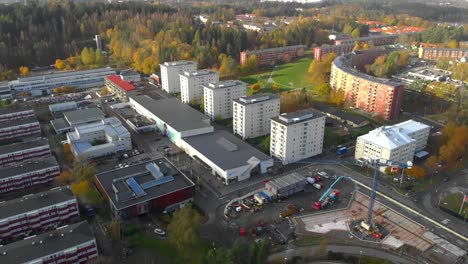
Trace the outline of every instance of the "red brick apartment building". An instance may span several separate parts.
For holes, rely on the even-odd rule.
[[[418,57],[421,59],[432,60],[436,60],[442,58],[447,58],[455,61],[468,56],[468,49],[452,49],[448,48],[426,47],[420,47],[418,51]]]
[[[0,240],[2,244],[22,237],[26,237],[54,229],[65,224],[79,220],[79,211],[76,198],[68,187],[59,187],[48,191],[24,196],[16,199],[10,200],[0,203]]]
[[[275,48],[247,51],[240,52],[240,65],[243,65],[248,58],[253,55],[256,55],[259,66],[265,66],[270,65],[279,61],[287,61],[292,60],[298,57],[303,56],[307,46],[303,45],[298,45],[294,46],[290,46]]]
[[[349,61],[369,61],[370,58],[362,59],[351,58],[354,56],[378,56],[379,52],[373,52],[370,54],[366,54],[366,51],[358,54],[353,53],[346,55],[337,57],[332,65],[330,80],[330,85],[333,89],[345,91],[345,99],[347,103],[353,107],[360,109],[372,115],[378,115],[386,119],[398,118],[404,90],[404,85],[392,82],[388,80],[374,77],[359,72],[354,68],[362,68],[362,65],[352,65]]]
[[[50,146],[47,139],[39,139],[39,140],[28,142],[13,143],[8,145],[0,146],[0,166],[10,166],[24,162],[35,160],[42,158],[49,157],[51,154]]]

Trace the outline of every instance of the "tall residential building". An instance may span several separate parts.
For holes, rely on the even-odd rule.
[[[29,237],[19,241],[1,247],[0,263],[26,263],[30,264],[35,263],[91,263],[98,258],[98,253],[97,244],[91,229],[87,222],[83,221],[75,224],[64,226],[43,234]]]
[[[192,71],[186,71],[180,74],[180,83],[181,99],[183,103],[189,103],[194,102],[198,104],[203,96],[203,85],[207,85],[209,83],[215,83],[219,82],[219,72],[205,69],[206,70]]]
[[[232,80],[219,83],[209,83],[208,85],[204,85],[204,106],[205,115],[209,116],[212,119],[219,117],[223,119],[230,118],[233,116],[233,104],[232,100],[239,98],[246,95],[246,83],[236,80]]]
[[[167,92],[173,94],[171,93],[176,93],[180,92],[180,79],[179,74],[180,74],[186,71],[197,71],[197,63],[192,61],[175,61],[173,62],[167,62],[160,64],[162,89]]]
[[[381,159],[398,163],[405,163],[408,161],[412,161],[415,152],[422,150],[426,147],[430,129],[428,125],[411,120],[391,126],[384,126],[371,131],[367,134],[361,136],[357,138],[355,154],[355,160],[365,159],[363,160]]]
[[[241,97],[233,100],[233,133],[242,137],[243,139],[252,138],[269,134],[271,124],[270,119],[279,115],[280,113],[280,97],[277,95],[265,93],[266,94],[259,94]]]
[[[325,123],[325,115],[321,114],[320,112],[306,109],[308,110],[301,110],[293,113],[283,114],[271,119],[270,155],[277,158],[283,162],[283,164],[287,164],[311,157],[322,153]]]

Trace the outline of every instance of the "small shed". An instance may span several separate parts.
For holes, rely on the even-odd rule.
[[[265,184],[265,189],[275,195],[282,197],[287,197],[304,190],[307,182],[305,177],[297,173],[292,173],[287,175],[270,181]]]

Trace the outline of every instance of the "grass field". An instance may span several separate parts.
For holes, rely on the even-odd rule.
[[[441,200],[440,205],[458,214],[460,212],[460,208],[463,200],[463,194],[459,192],[455,193],[453,193],[448,195]],[[462,211],[462,216],[464,213],[468,214],[468,203],[466,202],[465,201],[464,207]]]

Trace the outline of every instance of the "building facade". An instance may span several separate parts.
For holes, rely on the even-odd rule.
[[[0,263],[26,263],[30,264],[41,263],[91,263],[98,259],[98,252],[96,240],[87,222],[84,221],[79,223],[68,225],[40,235],[28,237],[21,241],[19,241],[3,246],[1,250],[3,254],[0,255]]]
[[[49,111],[52,113],[60,112],[65,111],[76,110],[78,109],[78,105],[76,102],[72,101],[68,102],[66,102],[54,104],[49,105]]]
[[[288,62],[304,55],[304,53],[308,46],[302,45],[297,45],[295,46],[290,46],[275,48],[257,50],[249,51],[250,50],[240,52],[240,65],[242,65],[246,62],[249,57],[255,55],[259,66],[263,66],[276,64],[276,62],[282,62],[280,61]]]
[[[51,156],[51,157],[23,164],[20,166],[0,167],[0,195],[2,194],[21,191],[37,186],[51,183],[54,179],[56,177],[60,175],[60,169],[55,158]]]
[[[342,39],[336,40],[334,41],[334,45],[341,45],[350,44],[354,45],[356,41],[360,43],[364,42],[368,44],[373,44],[374,46],[378,46],[394,44],[398,39],[400,35],[375,35],[377,36],[362,37],[354,39],[355,38],[347,39]]]
[[[256,95],[242,97],[233,100],[233,133],[240,136],[244,139],[267,135],[270,131],[270,124],[271,126],[270,118],[280,115],[280,99],[278,95],[270,94],[258,94]]]
[[[455,49],[448,48],[428,47],[420,47],[418,51],[418,57],[421,59],[432,60],[436,60],[442,58],[446,58],[455,61],[459,60],[464,57],[468,57],[468,49],[461,48]]]
[[[29,117],[27,118],[9,121],[5,121],[0,123],[0,140],[6,140],[10,139],[28,137],[37,136],[41,136],[41,130],[39,122],[36,117]]]
[[[342,45],[323,45],[319,47],[315,47],[313,50],[314,55],[314,59],[317,60],[321,61],[323,57],[327,55],[328,54],[333,53],[337,55],[338,56],[346,54],[352,52],[353,49],[355,45],[353,44],[346,44]]]
[[[105,78],[105,84],[107,88],[112,93],[116,95],[119,99],[123,101],[127,101],[128,100],[127,96],[127,92],[135,90],[135,86],[129,82],[125,80],[123,80],[121,76],[117,75],[112,75]]]
[[[13,98],[11,89],[8,82],[7,81],[4,81],[0,82],[0,99],[11,99]]]
[[[50,146],[46,138],[30,142],[23,142],[0,146],[0,166],[10,166],[24,162],[34,161],[42,158],[49,157],[51,154]]]
[[[233,117],[233,99],[237,99],[246,95],[246,91],[247,85],[243,82],[235,80],[231,80],[219,83],[209,83],[208,85],[204,85],[204,97],[203,95],[204,103],[204,107],[205,115],[209,116],[213,120],[219,117],[219,118],[224,119]]]
[[[15,109],[10,109],[0,110],[0,123],[6,122],[35,117],[34,111],[32,109],[26,108],[13,108]]]
[[[114,154],[119,152],[128,151],[132,149],[131,137],[130,134],[117,117],[110,117],[94,123],[76,126],[72,132],[67,133],[67,141],[71,146],[73,155],[81,160],[90,159]]]
[[[344,56],[340,56],[335,59],[332,65],[330,79],[330,85],[332,89],[345,91],[345,101],[351,106],[362,110],[372,115],[380,116],[385,119],[393,119],[399,116],[404,89],[404,85],[385,79],[376,78],[362,73],[353,68],[349,62],[352,56],[362,56],[354,54],[349,54]],[[359,68],[359,64],[354,66]]]
[[[283,114],[277,117],[271,118],[270,155],[279,159],[285,164],[292,163],[304,159],[318,155],[322,153],[324,133],[325,123],[325,116],[317,111],[307,110],[301,110],[296,112],[287,114]]]
[[[204,90],[204,85],[208,85],[208,83],[219,83],[219,72],[210,70],[200,70],[198,71],[194,71],[190,72],[186,71],[180,74],[180,79],[181,99],[183,103],[194,103],[199,104],[203,96]]]
[[[71,190],[67,187],[58,187],[45,192],[38,193],[7,201],[0,204],[0,241],[3,243],[13,240],[17,238],[30,236],[35,234],[39,234],[45,231],[59,227],[59,226],[79,220],[79,210],[77,200]]]
[[[161,85],[163,90],[170,94],[175,93],[181,92],[180,87],[180,79],[179,74],[187,71],[190,72],[197,70],[197,63],[192,61],[175,61],[173,62],[167,62],[160,64],[161,74]]]
[[[356,142],[355,159],[358,160],[366,160],[381,159],[395,163],[401,163],[406,164],[407,161],[413,161],[413,157],[416,152],[422,150],[426,147],[430,129],[430,127],[422,123],[411,120],[391,126],[384,126],[371,131],[367,134],[358,137]]]

